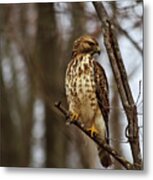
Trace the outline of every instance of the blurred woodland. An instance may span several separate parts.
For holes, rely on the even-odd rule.
[[[111,110],[110,117],[111,145],[130,161],[132,161],[130,148],[125,135],[125,131],[127,124],[125,113],[122,107],[104,44],[101,30],[101,26],[92,2],[63,3],[58,2],[54,3],[0,4],[0,102],[0,111],[1,115],[0,120],[0,165],[12,167],[35,167],[70,168],[103,168],[100,164],[97,154],[94,143],[88,143],[80,130],[72,125],[66,127],[64,116],[53,106],[57,100],[61,100],[64,106],[67,107],[64,84],[65,72],[67,65],[71,58],[72,46],[75,39],[84,34],[90,34],[94,36],[100,44],[102,51],[101,55],[98,59],[105,69],[109,81]],[[138,120],[141,150],[141,155],[143,158],[143,2],[139,0],[128,1],[120,1],[104,2],[104,5],[116,28],[117,37],[124,62],[127,71],[129,83],[138,109]],[[114,160],[112,169],[122,169],[119,163]]]

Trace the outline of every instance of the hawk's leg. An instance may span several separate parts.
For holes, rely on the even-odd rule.
[[[96,129],[95,124],[92,124],[92,126],[86,130],[89,131],[91,135],[91,137],[95,137],[93,136],[98,134],[98,130]]]
[[[70,102],[69,107],[69,111],[68,115],[67,122],[68,125],[76,121],[79,121],[80,119],[80,115],[78,111],[73,102],[74,101]]]
[[[90,133],[92,138],[93,137],[95,136],[93,135],[98,135],[99,133],[99,132],[96,126],[95,125],[95,118],[97,114],[97,110],[96,110],[92,121],[91,122],[91,127],[87,129]]]

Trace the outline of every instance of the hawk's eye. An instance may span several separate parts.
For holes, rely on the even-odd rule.
[[[90,46],[92,46],[96,44],[93,42],[88,42]]]

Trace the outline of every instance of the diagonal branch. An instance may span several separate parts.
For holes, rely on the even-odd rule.
[[[119,93],[121,98],[122,104],[125,110],[128,122],[128,137],[132,153],[133,158],[133,162],[140,165],[142,169],[142,161],[140,153],[140,147],[139,140],[138,127],[137,110],[132,94],[128,81],[128,79],[126,71],[123,62],[118,43],[115,32],[115,30],[114,26],[109,17],[102,3],[100,2],[93,2],[96,11],[98,16],[101,23],[104,36],[104,41],[107,51],[112,68],[113,72],[117,85]]]
[[[119,153],[108,145],[108,144],[102,142],[100,138],[97,136],[92,137],[89,131],[88,131],[84,128],[79,120],[75,121],[71,123],[73,124],[79,128],[81,130],[89,137],[100,147],[104,149],[118,161],[124,168],[129,170],[134,169],[141,169],[141,165],[140,167],[139,164],[134,164],[134,165],[132,164],[123,157],[124,156],[119,155]],[[61,102],[57,102],[56,104],[55,102],[55,107],[61,112],[63,113],[67,121],[69,118],[69,114],[67,110],[61,105]]]

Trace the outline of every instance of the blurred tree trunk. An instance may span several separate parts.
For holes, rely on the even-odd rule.
[[[6,91],[7,93],[5,86],[3,78],[2,69],[2,62],[0,62],[0,79],[1,95],[0,93],[1,98],[0,103],[1,101],[0,114],[0,127],[1,131],[0,136],[1,139],[0,144],[0,166],[12,167],[15,166],[20,166],[20,159],[18,155],[18,150],[16,143],[17,143],[16,138],[17,135],[16,128],[10,115],[11,114]],[[0,55],[1,57],[1,52]]]
[[[25,5],[3,5],[3,16],[5,19],[5,26],[1,29],[3,33],[1,37],[3,38],[1,42],[3,42],[3,58],[11,59],[9,61],[10,71],[11,69],[12,83],[11,88],[5,88],[4,92],[6,96],[7,101],[6,108],[7,110],[7,104],[9,107],[9,111],[8,115],[12,121],[13,128],[11,136],[14,147],[16,155],[15,160],[12,166],[17,166],[28,167],[30,163],[31,159],[31,133],[32,129],[33,109],[33,101],[34,103],[33,90],[31,80],[31,76],[29,75],[28,68],[25,64],[22,70],[25,74],[28,80],[28,85],[29,89],[26,95],[25,102],[23,102],[20,93],[25,90],[20,87],[19,89],[20,85],[18,81],[20,75],[18,73],[16,65],[16,60],[19,54],[22,55],[21,61],[24,61],[24,64],[27,60],[28,52],[25,47],[28,41],[28,37],[26,43],[23,38],[25,38],[26,25],[25,21],[23,24],[22,19],[26,17],[26,12],[21,10],[24,9]],[[12,51],[12,44],[16,50],[16,52]],[[14,19],[10,18],[14,16]],[[12,151],[10,147],[10,153]],[[24,23],[24,28],[22,27]],[[25,43],[23,47],[23,42]],[[11,123],[8,124],[11,125]],[[5,160],[8,161],[8,159]],[[21,35],[22,32],[22,37]],[[4,84],[5,86],[5,81]]]
[[[17,130],[16,132],[15,123],[14,125],[13,120],[11,117],[11,108],[9,104],[8,97],[8,93],[7,89],[5,85],[4,79],[2,71],[2,59],[6,49],[8,52],[8,42],[5,38],[4,27],[4,23],[6,23],[6,17],[7,17],[5,9],[6,6],[4,6],[0,5],[0,19],[1,23],[0,32],[0,85],[1,89],[0,94],[0,106],[1,104],[0,111],[0,130],[1,128],[0,135],[0,166],[8,166],[6,167],[20,166],[20,162],[17,149],[18,149],[16,143],[17,143],[16,139],[17,135]]]
[[[60,49],[60,44],[58,44],[58,33],[56,19],[54,9],[54,3],[48,4],[38,4],[37,9],[38,7],[38,24],[36,50],[36,60],[40,65],[38,73],[41,74],[40,85],[42,87],[41,92],[44,98],[45,110],[45,122],[46,132],[45,136],[46,150],[46,167],[52,167],[56,168],[65,167],[65,136],[61,133],[64,125],[64,121],[59,120],[59,116],[56,113],[54,109],[54,102],[57,100],[60,93],[60,89],[57,85],[61,77],[60,72],[57,71],[59,59]]]
[[[11,62],[10,60],[11,70],[12,68],[12,74],[13,86],[10,93],[9,94],[9,99],[12,99],[9,104],[11,104],[12,108],[11,109],[17,112],[19,119],[18,123],[20,124],[15,128],[19,129],[18,132],[19,133],[18,138],[19,149],[18,150],[18,155],[20,158],[20,162],[21,162],[20,166],[27,167],[28,167],[31,161],[31,139],[32,135],[33,117],[33,109],[34,99],[32,85],[30,81],[30,77],[28,76],[29,74],[27,73],[28,79],[29,77],[29,82],[28,86],[29,86],[26,102],[22,102],[19,91],[17,79],[19,75],[17,73],[15,67],[14,61],[13,58]],[[11,96],[12,93],[12,98]]]
[[[33,48],[32,50],[30,49],[31,45],[30,42],[30,38],[27,33],[27,26],[28,22],[27,21],[28,4],[23,4],[18,7],[19,8],[20,6],[20,18],[18,24],[19,22],[20,31],[22,39],[20,40],[23,42],[25,42],[25,47],[24,45],[25,51],[25,53],[23,53],[23,58],[25,65],[26,74],[28,81],[28,92],[27,96],[26,103],[22,103],[22,110],[21,123],[22,135],[24,157],[23,161],[23,165],[28,167],[31,161],[31,140],[32,136],[33,118],[33,109],[35,97],[34,96],[34,87],[32,78],[34,78],[35,77],[31,77],[32,73],[31,71],[30,73],[30,69],[26,63],[27,61],[32,60],[27,58],[32,56],[29,54],[33,52]]]

